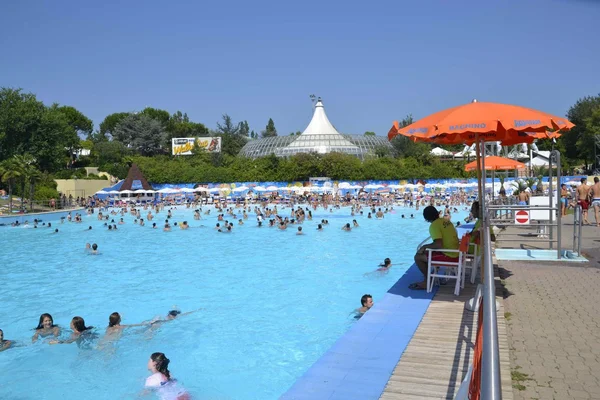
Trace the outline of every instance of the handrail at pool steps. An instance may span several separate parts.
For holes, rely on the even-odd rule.
[[[548,242],[550,250],[554,248],[554,243],[556,243],[557,257],[559,260],[562,256],[561,249],[562,248],[560,231],[561,223],[560,215],[561,215],[560,202],[555,205],[509,205],[487,204],[487,216],[491,225],[510,227],[522,230],[537,230],[530,237],[524,236],[522,232],[511,233],[506,231],[502,233],[502,242]],[[528,215],[530,220],[530,224],[520,224],[515,221],[515,213],[518,211],[528,211]],[[548,219],[532,219],[532,212],[539,212],[541,211],[548,215]],[[504,215],[502,213],[503,209],[507,211]]]
[[[581,256],[581,245],[582,223],[582,208],[580,204],[577,204],[574,209],[573,233],[573,252],[580,256]]]

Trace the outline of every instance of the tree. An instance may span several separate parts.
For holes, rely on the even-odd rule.
[[[250,136],[250,130],[248,122],[245,120],[241,122],[240,122],[238,127],[239,131],[239,135],[245,136],[248,137]]]
[[[254,131],[253,129],[250,133],[250,138],[254,139],[258,138],[258,136]]]
[[[580,99],[571,107],[567,113],[567,118],[576,125],[570,131],[563,134],[559,139],[564,145],[565,149],[566,157],[572,160],[578,160],[583,159],[588,166],[594,158],[594,140],[593,128],[589,131],[587,121],[591,117],[595,110],[600,107],[600,95],[593,97],[589,96]]]
[[[371,131],[366,131],[364,134],[364,136],[376,136],[376,133]]]
[[[589,146],[596,150],[593,155],[594,157],[594,162],[596,169],[600,169],[600,165],[598,165],[597,156],[600,156],[600,154],[597,154],[597,147],[598,145],[597,140],[600,140],[600,107],[597,107],[592,113],[590,117],[586,118],[586,129],[588,133],[587,137],[590,139],[585,140],[589,142]]]
[[[217,129],[215,132],[216,135],[222,137],[222,152],[228,155],[237,156],[242,148],[247,142],[247,136],[240,134],[240,124],[235,124],[227,113],[222,115],[223,122],[217,122]]]
[[[270,118],[267,125],[266,126],[265,130],[261,132],[262,137],[264,138],[269,137],[273,137],[277,136],[277,131],[274,124],[274,121]]]
[[[147,107],[139,113],[149,117],[161,123],[162,126],[166,128],[171,118],[169,112],[165,110],[157,109],[151,107]]]
[[[81,112],[75,108],[71,106],[60,106],[55,103],[51,107],[64,115],[69,125],[73,130],[79,137],[84,137],[91,134],[93,130],[93,122]]]
[[[10,158],[0,163],[0,181],[7,183],[8,187],[9,201],[9,212],[12,216],[13,200],[13,189],[16,183],[16,181],[22,177],[23,173],[21,166],[14,158]]]
[[[17,154],[21,154],[29,150],[31,142],[42,123],[42,119],[45,112],[45,107],[42,102],[38,101],[34,95],[30,93],[22,93],[21,89],[2,88],[0,91],[0,160],[6,160]]]
[[[127,112],[121,112],[119,113],[114,113],[107,116],[99,126],[99,131],[90,137],[88,138],[96,143],[102,141],[106,141],[112,138],[114,130],[116,127],[122,120],[131,115],[131,113]]]
[[[120,141],[127,147],[137,152],[142,155],[154,155],[162,153],[162,144],[164,143],[166,134],[164,128],[159,121],[155,120],[144,114],[131,114],[125,118],[114,128],[113,135],[114,139]]]
[[[239,125],[234,124],[231,117],[227,114],[222,114],[223,123],[217,122],[217,133],[220,135],[237,135],[239,132]]]

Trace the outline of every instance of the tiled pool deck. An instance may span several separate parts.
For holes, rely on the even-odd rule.
[[[422,275],[414,264],[407,271],[386,294],[383,299],[379,301],[306,372],[281,398],[285,400],[352,400],[379,399],[401,356],[414,334],[430,304],[435,292],[408,290],[408,284],[421,280]]]

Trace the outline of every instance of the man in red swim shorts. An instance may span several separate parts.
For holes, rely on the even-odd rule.
[[[581,184],[577,189],[578,199],[578,203],[582,208],[582,217],[583,223],[589,225],[588,217],[589,201],[590,188],[587,184],[587,178],[581,178]]]

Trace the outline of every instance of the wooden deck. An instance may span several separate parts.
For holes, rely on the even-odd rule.
[[[477,314],[464,310],[464,303],[475,294],[475,285],[466,286],[458,297],[453,294],[453,284],[439,288],[418,328],[396,367],[381,396],[381,400],[453,399],[472,362],[474,342],[476,335]],[[497,288],[496,292],[499,305],[498,320],[502,391],[504,400],[513,400],[511,381],[509,351],[506,333],[506,323],[501,289]]]

